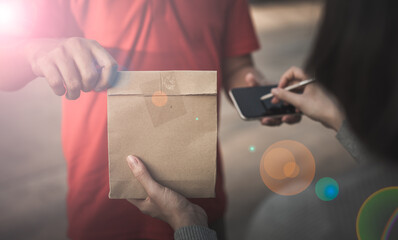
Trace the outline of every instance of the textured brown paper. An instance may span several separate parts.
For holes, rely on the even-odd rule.
[[[143,161],[154,178],[162,184],[178,192],[187,197],[198,198],[204,198],[215,197],[217,134],[217,73],[213,71],[134,71],[132,72],[119,72],[117,84],[112,88],[108,90],[108,138],[110,190],[109,197],[113,199],[138,198],[142,199],[147,196],[139,182],[135,179],[128,166],[126,160],[127,155],[136,155]]]

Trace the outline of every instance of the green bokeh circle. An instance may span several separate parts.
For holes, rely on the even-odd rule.
[[[316,194],[321,200],[326,201],[330,201],[336,198],[339,192],[339,186],[337,182],[333,179],[329,177],[325,177],[323,178],[322,178],[316,183],[315,188],[315,192]],[[334,192],[332,193],[328,193],[328,189],[330,189]]]
[[[391,216],[398,207],[398,186],[384,188],[372,194],[363,204],[359,211],[356,224],[357,236],[359,240],[377,239],[381,239],[385,230],[387,224]]]

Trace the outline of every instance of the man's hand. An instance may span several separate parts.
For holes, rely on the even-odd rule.
[[[148,195],[148,196],[145,200],[129,199],[127,200],[135,205],[143,213],[167,222],[174,230],[176,230],[184,226],[197,225],[207,226],[207,216],[204,210],[200,207],[188,201],[186,198],[170,189],[161,185],[154,180],[151,176],[142,162],[136,157],[131,155],[127,157],[127,161],[130,168],[137,180],[141,183]]]
[[[301,93],[292,92],[284,90],[285,87],[299,82],[308,78],[300,68],[293,67],[284,73],[277,88],[273,88],[272,92],[275,97],[272,101],[275,103],[280,100],[292,104],[304,114],[310,118],[321,123],[327,127],[332,128],[337,131],[339,130],[344,117],[342,113],[333,99],[321,86],[316,83],[313,83],[305,86]]]
[[[278,117],[279,118],[265,117],[260,120],[260,121],[263,125],[272,126],[278,126],[282,124],[282,122],[290,124],[293,124],[299,122],[301,119],[301,115],[284,115],[286,116]],[[252,73],[248,73],[245,77],[245,80],[250,87],[258,86],[260,85],[259,82]]]
[[[50,86],[56,95],[62,96],[66,93],[66,97],[72,100],[77,99],[80,95],[80,91],[88,92],[92,90],[98,91],[102,91],[112,86],[117,74],[118,65],[112,56],[96,41],[76,37],[59,40],[40,40],[34,41],[27,47],[28,58],[34,74],[46,78]]]

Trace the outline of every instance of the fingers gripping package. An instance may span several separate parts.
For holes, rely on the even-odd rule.
[[[119,72],[115,86],[108,90],[108,137],[110,198],[117,199],[135,198],[142,199],[147,196],[143,188],[130,171],[126,161],[127,155],[135,155],[142,160],[155,180],[187,197],[200,198],[206,198],[215,197],[216,162],[217,150],[217,72],[213,71],[133,71],[131,72]]]

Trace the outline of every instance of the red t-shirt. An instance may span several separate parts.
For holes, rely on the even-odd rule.
[[[258,48],[258,44],[251,21],[246,0],[200,0],[196,1],[178,0],[98,0],[94,1],[82,0],[63,1],[47,0],[35,0],[45,4],[37,8],[39,23],[45,24],[37,28],[35,37],[80,36],[97,41],[110,52],[117,61],[121,70],[218,70],[218,91],[222,86],[221,73],[222,60],[226,57],[237,56],[249,53]],[[68,178],[67,213],[69,222],[68,236],[74,239],[173,239],[173,230],[165,223],[143,214],[134,206],[125,200],[112,200],[108,198],[109,186],[108,182],[107,105],[106,92],[96,93],[82,93],[77,101],[63,100],[62,143],[67,164]],[[205,209],[210,222],[222,217],[225,211],[226,201],[223,185],[221,159],[218,153],[217,169],[216,198],[191,200]]]

